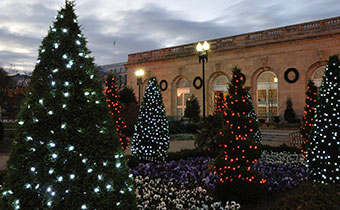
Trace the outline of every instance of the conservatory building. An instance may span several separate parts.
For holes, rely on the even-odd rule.
[[[272,120],[276,115],[282,119],[288,98],[292,99],[294,109],[298,117],[302,116],[305,103],[305,93],[308,80],[314,80],[317,86],[320,86],[329,55],[340,54],[340,17],[326,19],[267,30],[216,39],[206,41],[211,45],[208,54],[209,58],[205,65],[205,76],[202,78],[202,65],[199,61],[195,43],[131,54],[128,57],[128,62],[124,65],[127,70],[127,86],[133,87],[138,98],[140,86],[142,95],[149,78],[156,77],[160,85],[167,114],[179,117],[183,116],[187,100],[192,93],[198,98],[202,114],[203,104],[203,93],[205,98],[205,111],[207,115],[213,113],[214,109],[215,98],[219,93],[227,94],[232,69],[236,66],[240,67],[246,79],[245,86],[249,88],[258,117],[263,119]],[[137,84],[136,69],[143,69],[145,73],[142,78],[142,82]],[[205,93],[202,86],[203,81],[205,85]]]

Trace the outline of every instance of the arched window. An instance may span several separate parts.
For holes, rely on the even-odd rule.
[[[278,111],[278,79],[275,73],[274,73],[270,71],[266,71],[262,73],[258,76],[257,83],[257,114],[259,118],[265,119],[268,121],[272,120],[273,116],[278,116],[277,109]]]
[[[227,77],[228,76],[223,75],[219,75],[221,76],[218,76],[214,79],[212,87],[213,92],[213,96],[214,106],[215,107],[216,100],[222,92],[225,97],[228,93],[228,85],[229,81]]]
[[[314,71],[313,76],[312,74],[312,79],[315,84],[316,87],[320,88],[323,77],[325,70],[325,66],[322,66],[320,67]]]
[[[185,79],[182,79],[177,82],[177,117],[181,118],[184,114],[184,113],[186,106],[186,102],[188,99],[190,94],[190,90],[189,86],[190,86],[189,82]]]

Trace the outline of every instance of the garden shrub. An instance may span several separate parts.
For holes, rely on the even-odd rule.
[[[302,183],[296,188],[287,193],[275,198],[274,202],[269,202],[255,208],[253,207],[250,209],[261,210],[294,210],[298,209],[305,210],[340,210],[340,185],[325,185],[309,182],[311,181]]]
[[[6,176],[7,172],[7,170],[0,170],[0,185],[3,185],[5,176]]]
[[[3,141],[4,137],[4,127],[2,122],[0,120],[0,143]]]
[[[195,139],[195,135],[194,134],[186,133],[182,133],[178,134],[175,134],[171,135],[171,139],[176,140],[191,140]]]
[[[293,104],[291,98],[288,98],[286,104],[286,108],[284,112],[284,117],[285,121],[287,121],[289,123],[296,123],[298,120],[296,116],[295,111],[293,109]]]
[[[175,134],[184,133],[185,131],[184,124],[180,121],[174,119],[174,118],[171,117],[167,119],[169,119],[169,130],[170,134]]]
[[[252,182],[239,180],[240,179],[235,179],[235,181],[231,182],[230,181],[226,182],[223,183],[219,182],[215,185],[214,194],[217,199],[218,200],[222,201],[233,200],[242,204],[243,203],[256,203],[258,199],[266,195],[267,189],[267,185],[263,184],[261,184],[257,181]],[[256,171],[252,171],[246,172],[244,170],[243,174],[246,176],[250,177],[252,176],[257,178],[258,179],[264,178],[263,175]]]
[[[206,120],[206,122],[201,124],[201,128],[198,130],[198,134],[195,140],[195,146],[200,150],[203,152],[207,152],[211,154],[217,154],[217,153],[219,149],[219,145],[222,142],[218,142],[218,136],[220,131],[225,124],[224,123],[224,117],[222,113],[216,113],[218,114],[208,116]]]

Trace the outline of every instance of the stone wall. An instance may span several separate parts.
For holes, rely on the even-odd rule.
[[[340,54],[340,17],[306,23],[257,32],[207,41],[212,45],[209,54],[209,59],[206,65],[205,71],[206,91],[206,110],[207,114],[211,114],[213,110],[212,81],[219,75],[226,75],[230,78],[231,70],[235,65],[240,67],[247,78],[246,82],[246,86],[250,88],[252,96],[255,106],[257,106],[257,79],[260,74],[265,71],[272,71],[277,75],[278,81],[278,113],[281,117],[284,113],[287,97],[291,97],[293,101],[293,106],[300,118],[303,113],[306,86],[307,82],[311,78],[314,71],[327,63],[328,57],[334,54]],[[199,63],[195,48],[196,43],[132,54],[129,55],[128,63],[124,66],[128,69],[128,86],[133,87],[138,99],[138,87],[134,73],[136,69],[143,68],[146,73],[143,78],[145,85],[150,77],[155,76],[159,81],[166,80],[168,84],[168,89],[162,92],[164,104],[168,115],[176,115],[176,82],[182,78],[188,79],[190,86],[190,94],[194,94],[201,103],[202,99],[202,89],[195,89],[193,85],[194,77],[202,75],[202,67]],[[298,70],[299,74],[298,82],[292,83],[285,82],[284,75],[285,71],[290,68],[294,68]]]

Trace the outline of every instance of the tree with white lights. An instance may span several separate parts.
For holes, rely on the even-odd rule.
[[[140,160],[145,161],[164,161],[167,156],[168,152],[170,136],[169,135],[169,126],[168,119],[166,115],[161,93],[158,84],[157,79],[154,77],[150,79],[150,80],[146,87],[145,94],[140,108],[134,135],[131,144],[132,154]]]
[[[313,181],[321,183],[340,183],[340,108],[340,62],[338,56],[330,56],[328,64],[326,67],[325,72],[320,90],[319,97],[317,102],[316,111],[315,123],[310,135],[308,147],[306,154],[307,166],[310,173],[310,177]]]
[[[19,116],[17,136],[13,144],[8,165],[8,173],[1,194],[1,200],[0,209],[32,209],[51,209],[55,210],[66,209],[77,209],[81,210],[92,209],[102,210],[113,209],[136,209],[133,188],[133,179],[127,168],[113,123],[109,115],[102,88],[93,61],[86,46],[86,40],[81,32],[74,10],[74,3],[67,1],[65,7],[60,10],[53,25],[42,42],[30,85],[28,94]]]

